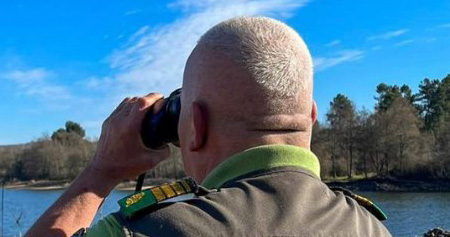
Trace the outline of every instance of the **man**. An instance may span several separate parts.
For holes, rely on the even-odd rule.
[[[155,235],[178,236],[391,236],[385,227],[370,213],[353,199],[340,192],[332,192],[320,179],[320,169],[318,160],[310,150],[311,129],[316,119],[316,108],[312,98],[312,60],[306,45],[295,31],[279,21],[260,17],[243,17],[229,20],[215,26],[202,36],[186,63],[181,98],[182,107],[178,129],[181,151],[186,173],[204,186],[189,200],[170,203],[146,203],[140,201],[147,193],[140,193],[127,199],[120,212],[110,215],[85,232],[80,230],[79,235],[94,236],[138,236]],[[141,122],[146,112],[162,97],[158,94],[151,94],[144,97],[126,98],[104,123],[97,151],[91,162],[56,203],[42,216],[28,232],[30,236],[56,236],[72,234],[82,227],[88,227],[102,201],[121,180],[132,178],[149,169],[168,156],[168,149],[149,150],[143,147],[140,137]],[[152,207],[141,210],[139,216],[126,211],[137,202]]]

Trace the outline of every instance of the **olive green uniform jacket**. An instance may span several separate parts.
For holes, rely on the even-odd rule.
[[[87,236],[259,236],[391,236],[383,224],[356,201],[340,192],[333,192],[319,179],[320,169],[318,160],[313,153],[306,149],[285,145],[268,145],[249,149],[228,159],[213,170],[206,178],[202,184],[206,189],[200,188],[198,195],[184,201],[160,203],[154,205],[145,212],[130,218],[125,216],[124,209],[107,217],[87,231]]]

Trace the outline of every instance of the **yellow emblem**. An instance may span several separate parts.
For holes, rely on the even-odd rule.
[[[166,197],[161,188],[159,187],[155,187],[150,189],[152,193],[158,202],[162,201],[166,199]]]
[[[171,184],[170,185],[176,193],[177,195],[181,195],[185,193],[184,189],[183,188],[180,183],[176,182],[175,182]]]
[[[144,192],[140,192],[140,193],[135,194],[128,198],[125,203],[126,203],[126,207],[128,207],[138,202],[143,198],[145,194]]]
[[[166,185],[161,185],[160,187],[163,191],[167,198],[171,198],[177,195],[176,194],[174,191],[169,185],[165,184]]]

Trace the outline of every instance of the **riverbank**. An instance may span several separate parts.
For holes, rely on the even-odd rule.
[[[5,189],[17,189],[28,190],[41,191],[56,190],[60,190],[68,188],[71,183],[67,180],[34,180],[32,181],[16,181],[6,182],[4,186]],[[114,190],[125,191],[132,191],[135,189],[136,183],[135,181],[129,181],[127,182],[123,182],[118,185]],[[146,179],[144,183],[143,189],[148,188],[162,183],[166,183],[172,181],[169,179]]]
[[[412,180],[388,178],[370,178],[366,179],[356,179],[348,180],[344,179],[336,180],[323,180],[329,187],[342,187],[354,191],[367,191],[371,192],[375,191],[394,192],[450,192],[450,181],[446,180]],[[4,187],[6,189],[18,189],[42,191],[51,190],[57,190],[66,189],[70,184],[70,182],[66,180],[57,181],[47,180],[40,180],[38,181],[15,181],[6,183]],[[123,182],[114,189],[121,191],[132,191],[135,189],[136,181],[129,181],[127,182]],[[144,184],[144,188],[148,188],[163,183],[171,182],[173,180],[167,179],[147,179]]]
[[[328,186],[333,187],[340,187],[348,189],[354,191],[368,191],[372,192],[376,191],[393,192],[450,192],[450,180],[413,180],[390,178],[368,178],[370,179],[346,180],[337,180],[339,181],[326,180],[324,181]]]

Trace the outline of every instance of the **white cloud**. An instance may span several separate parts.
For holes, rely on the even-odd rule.
[[[405,41],[401,41],[393,45],[396,47],[404,46],[410,44],[414,42],[414,40],[403,40]]]
[[[124,16],[128,16],[137,14],[141,12],[143,12],[143,10],[137,9],[133,10],[131,10],[124,13]]]
[[[377,51],[383,48],[382,46],[378,45],[371,47],[370,49],[374,51]]]
[[[112,78],[108,77],[99,77],[93,76],[79,82],[76,84],[86,89],[96,89],[94,90],[101,89],[106,89],[111,86],[112,82],[113,84]]]
[[[436,27],[437,28],[450,28],[450,23],[444,23],[446,24],[441,24]]]
[[[376,40],[385,40],[390,39],[396,37],[397,37],[406,33],[410,30],[408,29],[401,29],[399,30],[392,31],[386,32],[381,34],[368,37],[367,40],[371,41]]]
[[[331,47],[336,46],[342,43],[341,42],[340,40],[334,40],[324,45],[327,47]]]
[[[89,91],[105,91],[102,97],[97,97],[92,105],[81,108],[88,111],[84,116],[87,126],[91,127],[92,132],[100,130],[100,123],[125,96],[143,95],[152,92],[160,92],[166,95],[173,90],[181,86],[183,72],[186,60],[202,34],[217,23],[230,18],[243,15],[263,15],[278,18],[285,18],[301,7],[305,6],[308,0],[231,0],[227,1],[211,0],[179,0],[168,5],[175,10],[183,11],[182,17],[169,24],[156,27],[144,26],[134,33],[123,46],[113,51],[106,59],[111,69],[111,73],[105,77],[92,76],[77,85]]]
[[[224,20],[241,15],[266,15],[274,17],[289,15],[292,11],[305,5],[309,1],[289,0],[235,0],[231,1],[203,0],[199,1],[195,0],[179,0],[169,5],[170,7],[179,8],[187,12],[184,17],[170,24],[155,28],[144,26],[135,33],[123,47],[114,51],[108,58],[111,67],[115,73],[110,77],[112,81],[107,83],[114,89],[118,98],[132,94],[145,94],[151,91],[159,91],[167,93],[181,85],[183,69],[187,58],[201,35],[214,25]]]
[[[19,94],[24,94],[30,96],[36,96],[43,99],[49,100],[53,100],[66,99],[71,98],[70,92],[66,87],[54,84],[49,81],[51,78],[55,76],[54,73],[44,68],[33,68],[35,69],[21,70],[13,70],[1,73],[0,74],[0,78],[12,81],[15,83],[19,90]]]
[[[355,61],[363,58],[364,56],[364,52],[359,50],[348,50],[344,51],[341,51],[337,52],[337,56],[333,57],[316,57],[313,59],[314,63],[314,67],[316,72],[322,71],[331,67],[347,62]]]
[[[435,37],[428,37],[430,38],[426,38],[424,41],[425,43],[429,43],[437,41],[437,38]]]

